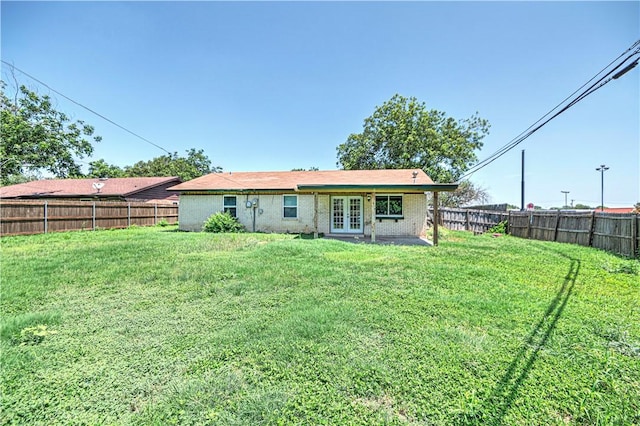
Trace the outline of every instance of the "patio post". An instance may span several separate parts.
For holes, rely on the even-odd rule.
[[[434,190],[433,197],[434,219],[433,232],[433,242],[434,246],[438,246],[438,224],[439,220],[438,201],[438,192]]]
[[[318,239],[318,192],[314,192],[314,216],[313,220],[314,224],[314,239]]]
[[[375,212],[376,200],[376,196],[375,192],[371,193],[370,200],[371,198],[371,203],[370,207],[371,211],[371,242],[374,243],[376,239],[375,227],[376,227],[375,215],[376,211]]]

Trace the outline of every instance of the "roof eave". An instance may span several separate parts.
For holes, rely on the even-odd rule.
[[[451,192],[456,190],[459,185],[455,183],[453,184],[423,184],[419,185],[413,184],[406,185],[398,184],[351,184],[347,185],[341,184],[324,184],[298,185],[298,191],[331,192],[357,191],[360,192],[388,192],[411,193],[436,192]]]

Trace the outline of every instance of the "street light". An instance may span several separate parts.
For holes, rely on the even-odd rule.
[[[559,191],[564,194],[565,198],[564,208],[568,207],[567,202],[567,196],[569,192],[570,194],[570,191]]]
[[[596,168],[596,171],[600,171],[601,173],[601,211],[604,211],[603,191],[604,185],[604,172],[610,168],[603,164],[598,168]]]

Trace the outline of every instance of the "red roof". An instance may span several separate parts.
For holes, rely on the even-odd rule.
[[[256,190],[297,190],[303,187],[307,190],[317,187],[325,187],[338,186],[347,187],[351,186],[388,187],[392,186],[407,187],[416,187],[416,190],[423,190],[428,185],[436,185],[421,169],[395,169],[393,170],[344,170],[322,171],[290,171],[268,172],[242,172],[212,173],[180,184],[168,189],[172,191],[204,191],[208,190],[229,191]]]
[[[634,207],[613,208],[608,208],[606,206],[604,209],[604,213],[617,213],[622,214],[627,213],[631,213],[634,211]],[[600,209],[596,209],[596,211],[600,211]]]
[[[179,177],[133,177],[131,178],[116,178],[100,179],[96,178],[84,179],[57,179],[33,181],[15,185],[0,187],[0,198],[45,198],[68,197],[134,197],[136,193],[173,181],[180,183]]]

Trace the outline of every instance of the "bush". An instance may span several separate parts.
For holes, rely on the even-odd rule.
[[[505,220],[498,223],[488,230],[488,232],[493,233],[497,233],[506,234],[507,227],[508,223],[506,222],[509,222]]]
[[[233,233],[244,232],[244,226],[235,218],[226,212],[219,212],[210,216],[205,222],[202,229],[206,232],[221,233]]]

